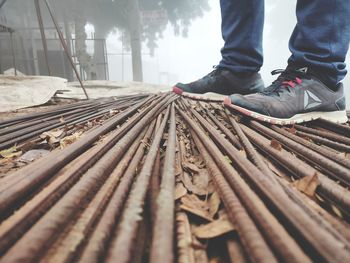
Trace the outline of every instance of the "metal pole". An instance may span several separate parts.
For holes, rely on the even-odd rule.
[[[3,0],[0,4],[0,9],[1,9],[7,0]]]
[[[124,31],[122,31],[122,81],[124,81]]]
[[[16,61],[14,49],[13,34],[12,36],[13,32],[10,32],[10,33],[11,49],[13,61],[13,65],[15,73],[15,76],[17,76]]]
[[[37,16],[40,30],[42,42],[43,47],[44,51],[44,55],[45,61],[47,68],[49,77],[50,75],[51,77],[51,71],[49,65],[48,58],[48,54],[47,43],[44,29],[42,16],[40,8],[39,0],[34,0]]]
[[[83,90],[87,99],[89,99],[89,97],[84,86],[77,70],[74,64],[74,62],[71,56],[70,55],[67,44],[65,40],[57,22],[55,18],[48,2],[46,1],[48,0],[44,0],[45,3],[49,12],[51,18],[53,22],[59,37],[61,43],[63,48],[72,67],[81,86],[81,87]]]

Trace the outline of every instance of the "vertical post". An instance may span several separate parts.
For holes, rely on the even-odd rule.
[[[138,0],[129,0],[127,5],[128,23],[130,39],[130,43],[132,52],[132,60],[133,76],[133,80],[142,82],[143,80],[142,59],[141,48],[142,50],[141,41],[141,20],[140,13],[139,4]]]
[[[105,71],[105,79],[108,80],[109,80],[109,74],[108,59],[107,47],[106,43],[106,39],[101,40],[103,41],[104,51],[104,55]]]
[[[49,12],[51,18],[53,22],[59,37],[61,43],[64,50],[71,65],[82,88],[87,99],[89,99],[88,95],[84,86],[77,70],[74,64],[74,62],[71,56],[70,56],[66,41],[65,40],[57,22],[53,14],[49,4],[47,1],[48,0],[44,0],[45,3]]]
[[[44,51],[44,55],[45,61],[47,68],[49,77],[50,75],[51,77],[51,71],[49,65],[48,58],[48,54],[47,43],[44,29],[42,16],[40,7],[39,0],[34,0],[36,10],[39,26],[40,31],[41,35],[42,43]]]
[[[122,55],[121,53],[122,57],[122,81],[124,81],[124,31],[122,31]]]
[[[14,70],[15,72],[15,76],[17,76],[16,60],[15,56],[14,45],[13,37],[13,33],[11,30],[10,34],[11,48],[13,63]]]

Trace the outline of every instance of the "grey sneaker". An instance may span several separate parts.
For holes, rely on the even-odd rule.
[[[220,68],[215,68],[212,72],[200,79],[196,81],[186,84],[181,83],[177,83],[173,88],[173,92],[193,99],[206,100],[223,100],[224,96],[217,96],[217,94],[222,95],[230,95],[235,93],[242,94],[249,94],[258,92],[264,90],[264,84],[259,73],[245,74],[240,74],[240,76],[234,74],[228,70]]]
[[[283,125],[298,123],[309,121],[321,118],[338,123],[344,123],[348,121],[345,108],[346,103],[345,98],[343,84],[338,84],[336,91],[329,88],[312,74],[308,73],[308,67],[298,69],[288,68],[285,70],[277,70],[271,73],[276,74],[281,73],[277,80],[263,92],[244,96],[236,94],[232,95],[224,99],[224,105],[231,108],[235,109],[243,114],[262,121]]]

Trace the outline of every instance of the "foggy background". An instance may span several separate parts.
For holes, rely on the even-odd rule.
[[[178,1],[164,0],[160,1],[146,0],[138,0],[140,11],[146,13],[151,10],[166,9],[167,13],[164,18],[162,14],[154,21],[146,17],[142,25],[142,59],[143,81],[148,83],[168,85],[172,85],[179,81],[188,82],[198,79],[211,71],[213,66],[218,64],[221,58],[220,50],[223,45],[220,28],[221,21],[219,0],[196,0]],[[108,0],[88,1],[78,0],[70,1],[66,0],[56,1],[51,0],[52,6],[64,32],[71,31],[68,35],[72,38],[72,52],[78,66],[85,80],[106,78],[110,80],[133,81],[132,60],[132,48],[127,20],[132,17],[122,12],[133,1],[123,0]],[[286,62],[290,54],[288,47],[288,41],[296,22],[295,11],[296,0],[283,1],[275,0],[266,0],[264,42],[264,64],[261,73],[267,86],[277,77],[270,74],[272,70],[286,67]],[[16,52],[26,51],[25,42],[29,39],[39,48],[41,44],[33,1],[11,0],[6,3],[0,11],[0,24],[11,26],[16,30],[14,35],[15,39],[22,38],[22,43],[18,42],[16,46]],[[44,7],[42,8],[47,37],[50,38],[49,49],[55,50],[60,48],[56,33],[52,30],[53,26]],[[350,75],[344,81],[349,102]],[[38,74],[36,70],[23,67],[19,69],[28,74]],[[103,10],[103,4],[109,1],[115,4],[115,9],[107,8]],[[24,55],[18,54],[19,65],[25,63]],[[3,35],[0,44],[0,51],[7,39]],[[40,61],[43,52],[39,50],[36,60]],[[10,58],[0,53],[0,58],[5,60]],[[45,75],[45,70],[39,68],[40,75]],[[106,65],[105,73],[99,72]],[[0,71],[7,69],[0,65]],[[105,49],[102,49],[103,41],[105,41]],[[93,74],[93,70],[97,72],[97,77]],[[101,64],[101,56],[105,60]],[[100,42],[93,39],[103,39]],[[67,76],[68,80],[74,76]],[[84,41],[74,40],[80,38]],[[348,56],[346,63],[350,61]],[[95,57],[98,52],[102,53]],[[58,71],[60,74],[67,73]]]

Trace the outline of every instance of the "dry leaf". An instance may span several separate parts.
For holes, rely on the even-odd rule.
[[[175,200],[179,200],[177,199],[181,198],[187,194],[187,190],[181,182],[179,183],[177,183],[175,187]]]
[[[190,174],[185,171],[184,170],[183,177],[183,183],[185,187],[186,187],[189,192],[193,192],[193,188],[194,188],[191,178]]]
[[[214,192],[209,199],[209,213],[211,217],[214,217],[218,210],[221,202],[219,195],[217,192]]]
[[[40,139],[41,138],[45,140],[51,145],[56,144],[54,143],[59,143],[60,139],[60,135],[61,137],[63,133],[63,130],[53,130],[51,131],[45,132],[40,135]]]
[[[275,149],[279,151],[283,150],[282,149],[282,146],[277,140],[273,139],[272,138],[270,145]]]
[[[199,172],[199,168],[196,165],[186,161],[182,163],[183,169],[189,172],[191,172],[198,173]]]
[[[69,136],[65,137],[62,140],[61,138],[60,144],[60,148],[62,149],[73,143],[81,137],[82,133],[83,132],[78,132],[76,133],[75,133]]]
[[[12,147],[1,151],[0,150],[0,155],[4,158],[11,158],[19,156],[22,154],[22,151],[17,151],[17,147],[15,146]]]
[[[297,131],[295,127],[294,126],[292,127],[287,129],[290,133],[295,134],[296,134]]]
[[[59,119],[60,123],[64,123],[65,121],[63,116]]]
[[[182,205],[181,203],[180,208],[190,213],[198,216],[208,221],[212,221],[213,220],[210,215],[209,212],[209,208],[206,202],[201,201],[197,196],[193,195],[187,195],[181,198]]]
[[[234,230],[234,227],[230,221],[226,218],[221,218],[219,219],[214,221],[207,224],[196,227],[194,231],[193,232],[196,237],[203,239],[208,239],[217,237],[232,231]]]
[[[209,186],[209,174],[207,170],[205,169],[200,169],[198,173],[199,174],[194,174],[192,175],[193,187],[192,191],[193,193],[201,196],[208,195],[210,190],[208,186]]]
[[[320,183],[317,173],[316,173],[311,177],[312,176],[307,176],[292,183],[300,191],[311,197],[313,197],[315,196],[315,192]]]

